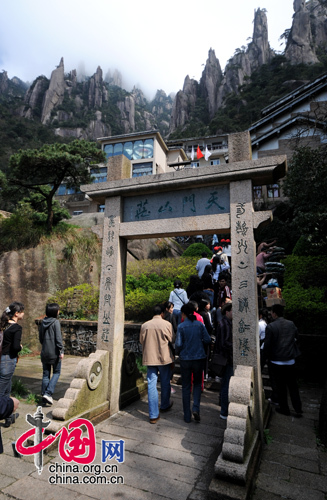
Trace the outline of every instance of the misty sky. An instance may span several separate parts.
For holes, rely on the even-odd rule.
[[[0,71],[6,70],[10,79],[14,76],[31,83],[37,76],[44,75],[49,78],[63,56],[66,74],[73,69],[93,75],[99,65],[102,69],[104,77],[108,70],[118,69],[123,75],[123,87],[130,91],[134,84],[142,89],[148,99],[153,98],[157,89],[162,89],[168,94],[182,88],[186,74],[199,81],[210,49],[214,49],[223,70],[236,48],[247,44],[253,33],[254,9],[259,7],[267,9],[268,35],[271,47],[276,50],[282,50],[278,38],[292,24],[293,0],[202,0],[167,0],[160,2],[145,0],[28,0],[2,1],[0,20]]]

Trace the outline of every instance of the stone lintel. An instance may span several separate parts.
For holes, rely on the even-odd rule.
[[[253,160],[240,161],[217,166],[209,166],[170,172],[162,174],[146,176],[85,185],[81,185],[81,191],[86,193],[93,199],[101,201],[108,197],[117,196],[128,196],[139,195],[164,191],[171,191],[190,188],[188,187],[209,186],[213,184],[222,184],[249,179],[255,184],[267,184],[275,182],[286,174],[287,167],[285,154],[277,156]]]
[[[131,239],[162,237],[163,233],[167,237],[172,237],[178,235],[204,234],[221,233],[229,232],[230,226],[230,214],[219,214],[217,215],[200,216],[181,218],[146,221],[120,223],[120,237]]]

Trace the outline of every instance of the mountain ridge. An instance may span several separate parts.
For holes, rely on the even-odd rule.
[[[326,55],[327,39],[327,10],[325,0],[293,0],[294,13],[292,27],[282,35],[287,42],[282,62],[279,55],[270,48],[268,37],[268,24],[265,9],[258,8],[255,12],[252,38],[248,45],[236,50],[223,71],[213,49],[209,49],[208,56],[199,82],[186,76],[184,82],[183,89],[178,91],[174,98],[162,90],[158,90],[153,100],[148,102],[141,89],[134,87],[130,93],[122,88],[122,75],[116,70],[112,73],[108,71],[104,79],[100,65],[92,76],[79,79],[75,69],[65,74],[64,61],[63,57],[49,79],[44,76],[38,76],[29,87],[17,77],[9,79],[5,70],[0,75],[0,103],[5,103],[7,112],[20,119],[47,127],[57,139],[65,141],[75,138],[94,140],[101,137],[153,129],[158,129],[164,137],[189,134],[215,133],[215,123],[224,110],[229,99],[234,95],[240,97],[243,89],[251,80],[257,71],[277,61],[281,65],[319,65]],[[221,125],[216,131],[221,130]]]

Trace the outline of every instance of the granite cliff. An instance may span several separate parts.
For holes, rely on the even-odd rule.
[[[241,86],[250,81],[252,73],[262,66],[271,62],[276,54],[270,47],[268,37],[268,23],[265,9],[257,9],[255,12],[253,34],[252,39],[248,45],[237,49],[226,65],[224,72],[222,72],[219,61],[213,49],[209,49],[209,54],[199,83],[186,76],[183,88],[176,95],[173,106],[170,124],[169,132],[181,131],[187,127],[200,100],[204,101],[209,122],[220,108],[224,106],[226,97],[233,93],[239,94]],[[295,0],[293,4],[294,12],[292,27],[283,34],[286,39],[285,60],[292,65],[303,64],[315,64],[319,62],[319,56],[326,54],[327,40],[327,9],[323,2],[316,0]]]
[[[134,87],[129,93],[122,88],[123,77],[118,71],[108,71],[104,78],[102,69],[98,67],[95,73],[89,77],[77,73],[75,69],[66,74],[63,57],[49,79],[43,76],[38,77],[28,89],[17,77],[9,80],[5,71],[0,74],[0,97],[10,99],[14,107],[13,112],[22,118],[37,122],[54,130],[55,134],[65,139],[70,137],[92,139],[99,137],[128,133],[157,128],[163,136],[173,133],[183,133],[196,116],[204,131],[217,112],[225,106],[227,97],[234,93],[239,94],[243,85],[251,81],[252,74],[264,65],[271,63],[278,54],[271,49],[269,43],[267,18],[265,9],[258,8],[255,12],[252,39],[247,45],[236,49],[223,71],[214,50],[210,48],[205,66],[199,82],[186,75],[183,87],[175,96],[168,95],[162,90],[158,90],[154,99],[149,102],[140,89]],[[326,53],[327,41],[327,0],[293,0],[294,14],[291,28],[282,35],[286,43],[284,54],[285,62],[294,65],[303,64],[308,65],[317,63],[323,59]]]

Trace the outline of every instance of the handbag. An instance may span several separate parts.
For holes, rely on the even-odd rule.
[[[214,353],[211,358],[208,364],[208,368],[218,377],[222,377],[226,369],[227,362],[227,358],[225,358],[222,354],[218,353]]]

